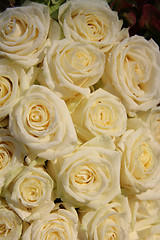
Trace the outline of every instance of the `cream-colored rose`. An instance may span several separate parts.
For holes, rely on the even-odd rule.
[[[16,64],[12,62],[2,58],[1,60],[0,58],[0,119],[2,119],[6,117],[10,112],[12,108],[18,100],[21,90],[20,86],[24,79],[24,81],[30,80],[27,77],[27,75],[23,68],[20,67]]]
[[[159,68],[160,60],[160,54],[158,45],[152,40],[147,41],[144,37],[135,35],[131,37],[127,38],[122,41],[114,48],[110,52],[107,57],[104,75],[103,75],[102,79],[105,85],[104,89],[118,96],[122,101],[126,108],[127,112],[130,116],[134,116],[139,111],[147,111],[160,102],[160,66]]]
[[[125,218],[124,212],[118,212],[116,208],[117,206],[120,207],[120,203],[118,203],[114,202],[114,203],[107,204],[107,205],[95,211],[91,211],[85,214],[83,218],[82,219],[80,235],[80,240],[103,240],[101,239],[110,240],[128,240],[129,222],[127,222],[128,218]]]
[[[159,176],[160,166],[160,149],[158,143],[154,140],[152,135],[149,129],[137,119],[131,119],[127,125],[131,127],[122,136],[119,143],[119,146],[122,151],[121,177],[121,187],[125,189],[128,194],[140,194],[147,191],[147,190],[152,189],[157,185],[160,180],[160,174]]]
[[[16,213],[0,204],[0,240],[19,240],[22,233],[22,222],[20,218],[16,215]]]
[[[0,59],[0,119],[2,119],[7,116],[16,102],[17,99],[19,95],[19,75],[18,75],[16,70],[14,70],[13,66],[17,67],[16,66],[16,65],[9,62],[3,59]]]
[[[99,143],[93,145],[92,142],[88,142],[71,154],[62,158],[57,159],[57,161],[50,161],[48,167],[50,172],[53,177],[57,182],[57,197],[62,199],[64,201],[74,204],[75,207],[85,208],[88,207],[95,209],[100,208],[98,207],[103,206],[115,197],[120,191],[120,175],[121,153],[114,151],[114,145],[110,141],[112,140],[102,135],[99,139]],[[110,144],[110,148],[108,147]]]
[[[11,59],[19,63],[25,67],[28,68],[42,61],[45,53],[45,49],[49,44],[48,36],[50,24],[50,19],[49,10],[48,6],[41,4],[29,2],[23,6],[19,7],[9,8],[2,12],[0,16],[0,56],[6,57]],[[57,24],[54,23],[54,27],[58,28]],[[59,34],[59,31],[56,32]]]
[[[92,0],[92,2],[89,0],[71,0],[61,5],[59,9],[59,14],[58,18],[64,32],[65,37],[70,38],[76,41],[84,43],[88,43],[97,47],[101,49],[101,51],[106,52],[122,37],[120,33],[122,25],[122,20],[119,20],[117,12],[112,11],[106,1],[100,0]]]
[[[160,106],[157,106],[153,107],[153,108],[149,110],[144,112],[144,111],[139,112],[136,117],[137,117],[137,121],[143,121],[144,124],[151,130],[151,134],[152,134],[155,141],[159,144],[160,144]]]
[[[140,201],[133,198],[129,199],[132,215],[132,222],[131,224],[132,228],[128,238],[131,240],[156,240],[160,239],[160,200]]]
[[[80,43],[67,39],[63,39],[57,42],[57,46],[53,45],[48,51],[43,63],[43,74],[40,74],[39,80],[42,85],[46,85],[47,87],[55,92],[59,93],[62,98],[69,98],[73,96],[78,93],[88,96],[90,92],[89,87],[98,82],[104,71],[105,59],[105,55],[98,50],[98,49],[93,46],[89,44]]]
[[[80,102],[76,107],[71,115],[72,119],[77,131],[78,137],[83,141],[88,140],[98,135],[103,134],[107,134],[113,137],[117,137],[121,135],[125,132],[127,124],[127,116],[125,108],[118,98],[113,95],[102,89],[99,89],[90,94],[89,98],[83,98]]]
[[[77,143],[77,138],[70,114],[64,101],[61,99],[53,92],[46,87],[33,85],[27,90],[26,94],[22,100],[18,102],[12,110],[9,120],[9,127],[12,134],[18,141],[24,143],[32,153],[36,154],[40,157],[50,160],[60,155],[66,154],[73,151]]]
[[[77,240],[78,230],[78,216],[74,208],[69,206],[68,208],[63,207],[63,209],[59,208],[58,210],[54,211],[38,220],[32,222],[32,223],[24,233],[22,236],[22,240],[35,240],[54,239],[73,240]]]
[[[11,135],[9,131],[6,129],[1,129],[0,132],[0,192],[1,194],[1,189],[10,176],[11,175],[23,166],[23,164],[24,154],[22,153],[23,147],[23,146],[16,141]]]
[[[12,108],[16,103],[19,99],[23,92],[31,86],[34,82],[38,74],[39,70],[38,68],[34,67],[30,68],[27,72],[21,67],[19,65],[12,61],[6,60],[5,58],[1,58],[3,59],[0,59],[0,120],[6,117],[10,112]]]
[[[153,136],[156,142],[158,142],[160,145],[160,106],[158,107],[154,107],[156,108],[152,109],[147,120],[147,121],[149,124],[150,129]]]
[[[6,190],[4,195],[7,202],[10,207],[11,208],[15,211],[22,220],[26,221],[30,221],[48,213],[54,208],[54,193],[53,191],[54,183],[50,176],[41,168],[31,167],[25,167],[12,181]]]

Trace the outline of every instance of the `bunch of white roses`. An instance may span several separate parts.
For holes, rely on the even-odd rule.
[[[153,41],[137,35],[130,37],[127,28],[122,28],[123,22],[118,17],[117,12],[113,12],[105,0],[69,0],[60,6],[57,21],[50,17],[48,6],[41,4],[27,1],[22,6],[9,8],[0,14],[0,240],[43,240],[47,239],[80,240],[137,240],[160,239],[160,86],[160,54],[158,45]]]

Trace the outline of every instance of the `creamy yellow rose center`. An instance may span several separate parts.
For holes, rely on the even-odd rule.
[[[93,197],[97,196],[97,191],[100,195],[100,192],[103,192],[108,186],[110,182],[111,178],[108,167],[105,165],[100,165],[99,167],[98,163],[88,163],[86,162],[72,168],[69,179],[70,183],[70,188],[79,195],[79,193],[84,193],[88,195]]]
[[[117,236],[115,232],[108,232],[106,238],[104,239],[109,240],[116,240],[117,238]]]
[[[85,19],[88,26],[90,30],[91,35],[95,37],[95,36],[99,38],[100,36],[104,34],[104,22],[102,18],[102,17],[95,15],[97,14],[91,13],[89,13],[85,15]],[[100,42],[100,39],[99,40]]]
[[[11,149],[7,143],[5,142],[1,142],[0,145],[0,170],[4,169],[10,162],[12,158],[13,153]]]
[[[128,87],[131,91],[136,97],[140,97],[144,95],[143,82],[146,76],[145,76],[147,71],[146,68],[145,63],[139,60],[135,60],[129,53],[128,55],[126,55],[124,62],[124,68],[125,80]]]
[[[116,225],[116,224],[112,218],[112,215],[109,217],[99,225],[98,229],[99,237],[101,233],[102,234],[104,230],[104,238],[102,239],[107,240],[114,240],[118,239],[116,240],[120,239],[118,237],[119,234],[118,233],[119,231]]]
[[[129,168],[133,175],[135,177],[138,179],[145,177],[145,175],[149,174],[152,170],[154,166],[155,163],[155,159],[152,150],[151,146],[146,142],[141,142],[139,143],[139,139],[140,140],[139,138],[135,143],[132,150],[131,157],[130,168]],[[139,144],[138,146],[138,142]]]
[[[28,116],[27,114],[26,119],[27,125],[28,125],[30,129],[30,133],[32,134],[32,130],[41,131],[43,131],[47,129],[50,123],[50,114],[48,109],[47,106],[39,104],[31,104],[29,107]]]
[[[113,118],[114,120],[113,113],[113,112],[111,108],[104,105],[104,104],[100,102],[96,104],[91,107],[89,114],[90,119],[93,125],[94,125],[98,128],[105,128],[111,126],[113,123]]]
[[[96,55],[93,51],[89,51],[86,47],[77,46],[75,49],[75,47],[67,49],[64,49],[61,53],[60,58],[60,62],[61,66],[64,70],[68,77],[66,77],[68,81],[77,86],[82,87],[85,85],[88,80],[88,75],[86,74],[91,74],[92,71],[94,71],[94,68],[96,60]]]
[[[85,66],[86,68],[89,64],[90,66],[90,64],[92,60],[88,53],[86,51],[86,53],[83,51],[84,52],[80,51],[76,51],[74,57],[75,62],[74,60],[74,66],[79,69],[84,69]]]
[[[86,68],[93,64],[95,60],[95,56],[91,51],[89,52],[86,48],[82,47],[78,47],[75,49],[76,48],[71,48],[63,52],[65,53],[61,54],[60,61],[60,62],[63,67],[63,68],[67,70],[68,74],[70,74],[70,70],[72,74],[83,74],[83,70],[85,69],[85,75],[87,71],[90,71],[90,68]],[[76,84],[76,83],[77,82],[73,83]],[[82,69],[82,73],[81,71]],[[76,79],[75,80],[76,82]]]
[[[12,38],[19,37],[23,35],[25,31],[26,27],[26,24],[22,22],[18,19],[14,18],[11,18],[6,27],[4,30],[6,35],[7,35]]]
[[[95,171],[92,167],[93,166],[87,165],[82,166],[84,165],[80,166],[76,169],[74,175],[75,173],[75,182],[79,184],[87,184],[91,182],[93,183],[95,182],[97,177],[96,178],[97,173]]]
[[[106,24],[107,19],[103,20],[105,19],[101,16],[96,14],[96,13],[88,11],[76,13],[78,12],[76,11],[72,13],[72,18],[77,28],[77,31],[80,31],[80,35],[85,39],[92,41],[102,41],[105,37],[107,33],[107,29]],[[79,22],[80,22],[84,23],[80,26],[84,29],[82,30],[80,30],[79,26]]]
[[[46,222],[43,226],[43,228],[41,232],[41,237],[48,240],[52,240],[53,238],[53,240],[68,239],[67,233],[67,229],[64,228],[66,227],[70,228],[69,227],[64,220],[59,218],[60,219],[56,218],[58,219],[54,218],[56,219]]]
[[[0,238],[2,236],[6,236],[10,233],[11,229],[9,225],[7,223],[3,223],[4,221],[4,220],[0,218]]]
[[[2,105],[8,100],[12,93],[12,83],[9,78],[2,76],[0,78],[0,106]]]
[[[144,170],[147,171],[151,169],[152,169],[153,165],[153,155],[149,146],[149,144],[148,146],[145,142],[141,147],[141,155],[140,153],[139,161]]]
[[[41,198],[43,194],[43,190],[44,190],[43,188],[44,186],[40,180],[33,178],[28,178],[24,179],[21,183],[19,189],[20,187],[20,192],[23,199],[24,200],[28,203],[32,203],[37,202]]]

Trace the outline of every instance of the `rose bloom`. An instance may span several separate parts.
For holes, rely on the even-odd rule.
[[[0,204],[0,240],[19,240],[22,232],[22,222],[20,218],[11,210],[5,207]]]
[[[12,110],[9,119],[9,127],[12,134],[18,141],[24,143],[31,152],[38,155],[40,157],[50,160],[60,155],[66,154],[73,151],[77,143],[77,138],[70,114],[64,101],[57,96],[54,92],[43,86],[32,85],[28,90],[26,94],[22,100],[18,102]]]
[[[75,42],[71,40],[67,39],[63,39],[59,41],[58,40],[57,45],[53,44],[53,45],[48,51],[44,59],[43,66],[43,74],[39,74],[39,81],[42,85],[46,85],[47,87],[55,92],[59,93],[60,96],[65,99],[73,96],[78,93],[88,96],[90,92],[89,87],[98,82],[104,71],[105,59],[105,55],[92,45],[83,43]]]
[[[54,239],[73,240],[77,240],[78,228],[78,216],[74,208],[70,206],[68,208],[64,208],[64,209],[59,208],[58,210],[54,211],[49,214],[38,220],[33,221],[29,227],[27,229],[22,236],[22,240],[35,240]]]
[[[16,70],[14,70],[14,66],[17,67],[15,64],[9,62],[4,59],[0,59],[0,119],[2,119],[6,117],[8,115],[16,101],[19,95],[19,77],[20,77]]]
[[[8,60],[4,58],[1,58],[0,61],[0,120],[3,120],[11,111],[13,106],[18,102],[20,97],[26,89],[28,89],[34,82],[38,74],[39,70],[38,68],[34,67],[32,67],[27,71],[23,68],[14,62]]]
[[[4,195],[7,202],[10,207],[11,208],[15,211],[20,218],[25,221],[30,221],[34,219],[39,218],[43,213],[43,215],[48,213],[52,210],[54,206],[54,202],[52,201],[54,196],[53,191],[54,183],[50,176],[41,168],[31,167],[25,167],[11,182],[5,191]]]
[[[0,32],[0,56],[6,57],[11,59],[21,64],[25,67],[28,68],[42,61],[45,53],[44,52],[46,46],[49,46],[48,37],[50,22],[49,8],[45,5],[36,3],[27,3],[23,6],[19,7],[9,8],[2,12],[0,16],[0,23],[1,27]],[[58,26],[54,22],[55,27]]]
[[[3,187],[5,183],[8,179],[11,174],[12,173],[18,171],[23,165],[24,154],[23,154],[22,150],[25,150],[22,145],[17,142],[10,133],[9,130],[5,129],[1,129],[0,132],[0,193],[1,191],[2,186]]]
[[[127,116],[125,108],[118,98],[113,95],[102,89],[98,89],[90,94],[89,98],[83,98],[76,106],[74,110],[71,114],[72,119],[77,131],[78,136],[82,141],[86,141],[98,135],[103,134],[107,134],[113,137],[117,137],[121,135],[125,132],[127,124]],[[76,97],[75,100],[76,102]],[[72,103],[73,105],[73,100]]]
[[[114,48],[111,51],[107,56],[106,64],[104,74],[102,77],[103,82],[105,85],[104,89],[120,97],[121,101],[125,105],[128,115],[135,116],[138,111],[146,111],[157,105],[160,101],[160,70],[159,66],[160,62],[160,57],[159,48],[156,44],[152,39],[148,41],[143,37],[135,35],[131,37],[127,38],[122,41]]]
[[[67,38],[71,38],[75,41],[91,44],[99,48],[104,52],[108,51],[112,46],[122,38],[124,33],[121,32],[121,28],[123,23],[121,19],[119,21],[117,12],[112,11],[106,1],[101,0],[94,0],[91,4],[90,0],[71,0],[73,1],[68,1],[60,6],[59,10],[59,14],[58,18],[64,32],[64,36]]]
[[[131,224],[132,228],[128,238],[131,240],[148,240],[153,239],[151,240],[156,240],[160,239],[160,222],[159,218],[160,214],[160,200],[156,200],[140,201],[131,197],[133,198],[129,198],[130,208],[131,206],[132,218],[132,222]]]
[[[151,130],[153,136],[156,142],[158,142],[160,145],[160,106],[158,107],[154,107],[156,108],[151,109],[151,111],[147,120],[147,121],[149,124],[149,126]]]
[[[160,106],[156,106],[151,109],[145,112],[142,111],[137,114],[137,118],[140,122],[142,120],[147,127],[151,130],[151,134],[152,134],[155,141],[159,144],[160,144]]]
[[[96,146],[97,142],[92,146],[88,141],[87,145],[82,146],[71,154],[62,158],[57,159],[57,161],[50,161],[48,164],[48,168],[51,173],[51,175],[57,182],[57,197],[62,199],[64,201],[74,204],[75,207],[85,208],[88,207],[95,209],[105,205],[107,203],[119,193],[120,193],[120,170],[121,154],[115,151],[113,147],[109,149],[107,145],[107,141],[103,143],[104,138],[101,136],[99,140],[99,146]],[[106,147],[100,147],[100,145],[104,145]]]
[[[152,189],[159,183],[160,179],[159,170],[160,172],[160,149],[158,143],[154,140],[152,135],[149,129],[137,119],[131,119],[128,124],[129,128],[122,136],[118,145],[122,151],[121,177],[121,187],[125,189],[128,194],[140,194],[145,192],[148,190]]]
[[[82,240],[100,240],[105,239],[109,240],[111,239],[124,240],[128,240],[129,230],[129,223],[130,219],[127,216],[126,212],[120,212],[118,211],[121,206],[121,201],[117,201],[119,202],[114,202],[107,204],[103,207],[98,209],[95,211],[90,211],[83,216],[80,231],[79,239]],[[126,211],[130,212],[130,210],[128,205],[127,203],[125,210]],[[126,205],[126,200],[125,203]]]

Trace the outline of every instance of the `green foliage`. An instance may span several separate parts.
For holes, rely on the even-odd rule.
[[[67,1],[65,0],[31,0],[34,2],[40,3],[44,4],[48,6],[50,10],[50,15],[53,19],[57,20],[58,18],[58,10],[60,6],[61,5]]]

